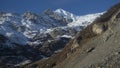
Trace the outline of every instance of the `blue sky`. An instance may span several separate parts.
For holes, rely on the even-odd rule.
[[[101,12],[105,11],[111,7],[113,5],[120,2],[120,0],[0,0],[0,11],[11,12],[20,13],[24,13],[26,11],[30,11],[38,13],[42,13],[44,10],[49,9],[55,10],[56,9],[61,8],[65,10],[73,13],[77,15],[83,15],[93,13]]]

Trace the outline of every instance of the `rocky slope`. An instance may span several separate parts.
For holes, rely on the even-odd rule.
[[[99,18],[97,19],[90,25],[80,32],[79,32],[75,38],[76,39],[71,40],[69,44],[67,44],[63,50],[63,51],[55,55],[54,55],[48,59],[46,59],[39,61],[36,62],[25,66],[27,68],[120,68],[120,29],[120,3],[112,7],[104,14]]]

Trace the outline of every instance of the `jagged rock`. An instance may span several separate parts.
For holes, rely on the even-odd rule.
[[[70,38],[66,38],[62,37],[64,38],[61,37],[61,38],[54,40],[48,40],[43,43],[45,44],[41,44],[43,45],[39,48],[39,50],[43,55],[48,56],[52,56],[50,55],[54,54],[54,52],[65,47],[65,45],[69,42]]]
[[[30,20],[36,19],[34,20],[38,19],[38,18],[37,14],[30,12],[26,12],[23,14],[23,18],[28,19],[32,19]]]
[[[75,36],[77,34],[77,30],[73,29],[69,29],[68,32],[71,36]]]
[[[71,45],[71,50],[73,50],[79,46],[78,42],[76,41],[78,40],[74,40],[73,43],[72,47]]]
[[[50,32],[50,35],[54,38],[58,36],[61,36],[65,34],[66,32],[66,31],[60,28],[58,28],[54,29],[54,30]]]
[[[117,14],[116,18],[120,18],[120,13],[118,13],[118,16]]]

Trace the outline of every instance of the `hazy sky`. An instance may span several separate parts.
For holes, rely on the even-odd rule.
[[[26,11],[30,11],[38,13],[42,13],[44,10],[49,9],[55,10],[56,9],[61,8],[65,10],[73,13],[77,15],[82,15],[91,13],[95,13],[104,11],[111,7],[113,5],[120,2],[120,0],[0,0],[0,11],[13,12],[20,13],[24,13]]]

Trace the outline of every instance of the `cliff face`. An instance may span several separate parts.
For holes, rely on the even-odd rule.
[[[64,48],[62,52],[53,56],[48,59],[45,59],[34,63],[26,66],[26,67],[30,67],[49,68],[120,68],[120,3],[111,8],[103,15],[95,21],[94,22],[79,33],[77,35],[73,40],[71,40],[69,44]]]

